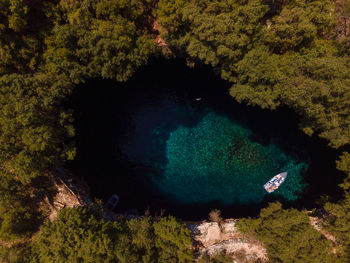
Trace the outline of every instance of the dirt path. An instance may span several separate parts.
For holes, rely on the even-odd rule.
[[[317,217],[313,217],[309,216],[310,222],[310,223],[314,228],[314,229],[320,233],[328,240],[332,242],[333,248],[333,253],[336,254],[337,252],[337,248],[339,247],[339,243],[337,241],[335,236],[330,233],[322,227],[322,219],[321,219]]]

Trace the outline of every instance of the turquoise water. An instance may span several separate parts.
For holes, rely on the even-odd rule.
[[[222,115],[209,107],[196,107],[196,103],[176,101],[176,98],[169,98],[159,103],[142,107],[132,114],[130,119],[132,128],[123,148],[123,151],[127,158],[142,167],[149,167],[148,172],[144,175],[154,190],[173,202],[177,204],[204,204],[215,202],[225,205],[258,203],[262,202],[265,196],[270,195],[290,201],[296,200],[306,185],[303,181],[303,174],[308,167],[307,163],[298,160],[286,153],[271,139],[263,144],[255,140],[253,131],[246,127],[237,120]],[[273,176],[284,171],[288,171],[288,176],[284,184],[274,193],[268,194],[262,186]]]
[[[264,110],[236,103],[228,93],[231,84],[221,80],[210,68],[189,69],[184,61],[155,61],[140,71],[124,85],[113,81],[98,79],[88,81],[76,90],[71,102],[74,111],[77,145],[77,158],[69,165],[73,172],[87,181],[93,196],[107,201],[113,193],[121,197],[116,210],[119,214],[136,208],[141,215],[146,210],[155,215],[159,215],[160,211],[187,220],[203,220],[212,209],[222,209],[223,218],[257,216],[261,208],[266,206],[269,201],[280,200],[286,206],[309,210],[314,208],[321,195],[342,197],[342,193],[337,186],[343,181],[343,175],[335,170],[335,161],[340,152],[327,147],[327,142],[314,136],[309,138],[298,129],[299,117],[290,110],[282,107],[274,111]],[[288,171],[289,174],[284,184],[272,194],[266,193],[262,186],[272,177],[281,171]]]

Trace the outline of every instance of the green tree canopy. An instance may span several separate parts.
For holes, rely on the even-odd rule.
[[[350,260],[350,197],[347,193],[345,199],[340,202],[336,204],[328,203],[325,205],[325,209],[329,214],[324,223],[324,225],[331,233],[335,234],[337,240],[340,244],[339,248],[342,250],[344,261],[347,262]]]
[[[22,0],[0,0],[0,77],[2,74],[19,73],[25,73],[34,72],[38,67],[41,61],[41,57],[44,47],[44,38],[49,34],[53,24],[50,15],[55,6],[56,0],[50,1],[36,0],[38,1]]]
[[[334,1],[311,0],[271,1],[254,0],[250,1],[228,1],[224,0],[202,1],[159,0],[157,19],[163,27],[161,34],[174,50],[183,50],[193,59],[213,66],[215,71],[223,78],[233,83],[230,93],[237,101],[272,109],[282,105],[286,105],[298,112],[302,117],[301,128],[310,135],[316,132],[322,137],[328,139],[334,148],[350,143],[350,87],[349,57],[342,56],[333,33],[336,20]]]
[[[295,209],[282,209],[281,203],[272,203],[266,208],[261,210],[259,219],[243,219],[238,222],[238,226],[243,232],[252,234],[257,236],[267,249],[269,258],[273,262],[293,263],[304,262],[314,263],[329,262],[338,262],[336,256],[332,254],[330,242],[312,227],[308,215],[303,211],[301,212]]]
[[[166,218],[162,218],[158,221],[147,217],[128,221],[121,220],[113,221],[106,220],[101,218],[90,209],[86,208],[76,208],[74,209],[64,209],[60,212],[56,221],[52,222],[48,222],[43,226],[42,231],[36,242],[36,246],[39,262],[65,262],[94,263],[119,262],[124,263],[157,262],[192,262],[192,255],[190,250],[191,240],[188,229],[181,223],[176,220],[172,217]]]
[[[38,74],[34,75],[23,75],[14,74],[10,75],[5,75],[0,78],[0,159],[1,173],[11,173],[19,180],[23,182],[27,182],[32,178],[42,174],[42,172],[60,160],[73,159],[75,151],[66,139],[74,135],[74,130],[71,124],[71,120],[70,113],[61,107],[59,102],[64,98],[69,89],[67,85],[67,82],[59,82],[53,83],[54,79],[47,75]]]
[[[157,262],[162,263],[180,262],[183,263],[188,262],[192,262],[192,253],[190,250],[191,246],[190,231],[189,229],[185,228],[183,224],[179,224],[178,220],[171,216],[163,218],[153,223],[155,238],[155,247],[157,248],[158,260]]]
[[[155,46],[146,28],[137,27],[137,20],[144,15],[144,6],[138,1],[116,1],[106,0],[94,1],[87,0],[79,2],[61,2],[59,9],[62,14],[57,21],[50,37],[45,40],[48,48],[44,55],[45,59],[45,70],[55,74],[66,74],[75,84],[85,78],[99,77],[115,79],[119,81],[126,81],[134,72],[140,66],[146,64],[149,56],[154,52]]]

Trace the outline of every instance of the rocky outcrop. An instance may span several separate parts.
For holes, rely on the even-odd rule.
[[[66,207],[70,208],[80,206],[85,206],[91,204],[91,200],[89,194],[88,186],[85,181],[81,179],[76,177],[67,170],[63,168],[59,168],[54,172],[49,174],[48,177],[49,183],[51,187],[51,190],[47,192],[43,200],[44,205],[47,211],[48,217],[50,220],[54,220],[57,216],[58,211]]]
[[[236,220],[224,220],[219,224],[215,222],[205,222],[194,224],[189,224],[188,227],[192,232],[192,236],[194,243],[197,258],[206,257],[212,257],[218,254],[225,253],[232,256],[234,262],[238,263],[251,262],[264,262],[268,260],[266,250],[258,240],[244,236],[235,226]]]

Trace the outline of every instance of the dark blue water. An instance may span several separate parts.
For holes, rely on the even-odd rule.
[[[336,152],[328,148],[323,141],[303,135],[297,128],[298,118],[293,112],[283,109],[273,112],[236,104],[228,94],[229,85],[217,77],[210,69],[204,68],[195,70],[187,68],[182,61],[156,61],[139,71],[131,80],[124,84],[103,80],[91,80],[78,88],[72,99],[76,111],[78,148],[77,160],[70,165],[75,173],[87,179],[95,196],[107,199],[113,192],[121,196],[118,211],[136,208],[141,213],[148,208],[153,212],[164,209],[169,213],[187,219],[203,219],[212,208],[222,208],[225,216],[253,215],[268,201],[279,200],[288,205],[305,207],[314,205],[314,201],[322,194],[335,195],[336,185],[341,179],[334,167]],[[288,172],[287,180],[275,193],[269,194],[263,189],[263,184],[276,174],[284,171]]]

